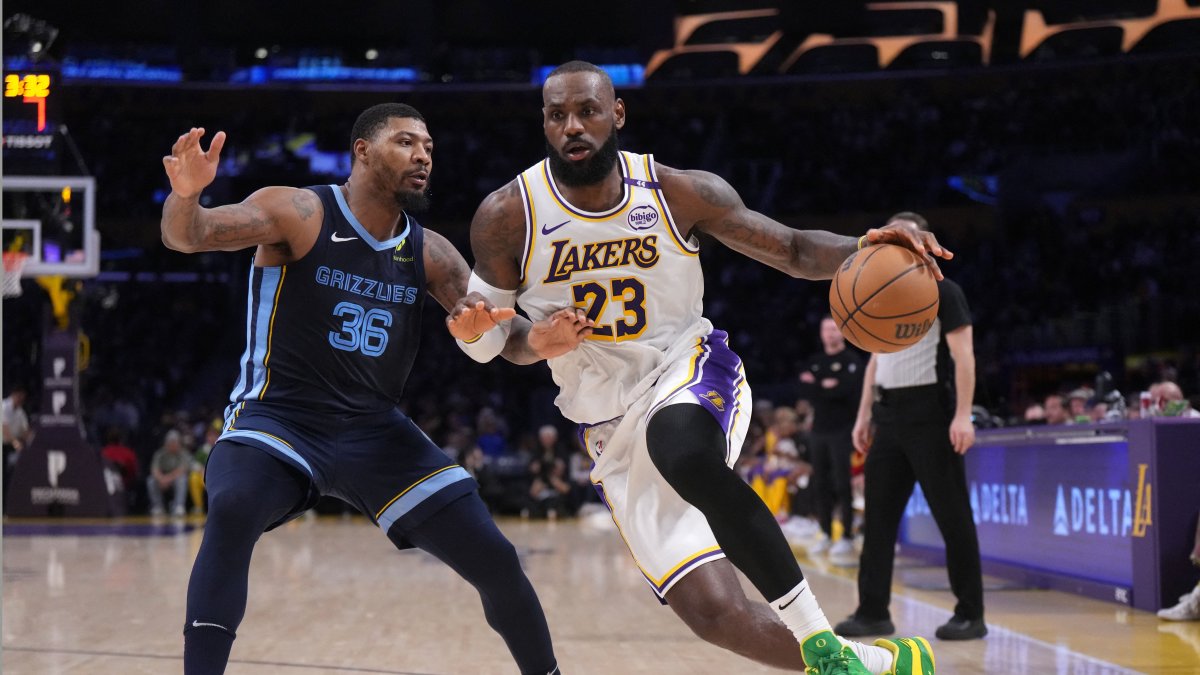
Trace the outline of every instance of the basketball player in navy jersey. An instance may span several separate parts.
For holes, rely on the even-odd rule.
[[[352,129],[352,172],[346,184],[304,188],[266,187],[237,204],[204,209],[198,202],[202,190],[214,179],[225,134],[218,131],[206,153],[200,146],[203,128],[181,135],[163,162],[172,187],[161,217],[162,238],[168,247],[185,252],[257,248],[250,274],[245,351],[222,433],[208,460],[209,514],[188,589],[184,662],[188,675],[223,673],[247,600],[247,581],[252,549],[261,534],[301,514],[325,494],[340,497],[367,515],[398,548],[420,547],[443,561],[479,590],[488,623],[503,637],[522,673],[558,673],[542,608],[511,545],[497,529],[476,490],[477,483],[438,448],[396,406],[417,351],[421,310],[426,293],[448,309],[465,293],[469,270],[461,254],[443,237],[422,227],[411,215],[425,206],[434,145],[421,114],[405,104],[381,104],[363,111]],[[522,327],[527,349],[549,355],[571,349],[587,329],[570,310],[549,323]],[[493,313],[483,312],[475,321],[481,331],[491,325]]]
[[[843,641],[834,636],[771,512],[732,469],[746,432],[751,398],[740,359],[729,349],[728,336],[702,317],[703,282],[698,255],[700,233],[795,277],[827,280],[851,253],[865,245],[893,243],[918,251],[941,277],[934,258],[953,255],[915,225],[916,214],[899,214],[857,240],[827,232],[794,230],[747,208],[727,181],[707,172],[675,169],[656,163],[652,156],[619,151],[617,136],[627,113],[605,72],[591,64],[575,61],[553,70],[543,88],[543,117],[548,157],[484,200],[473,219],[471,238],[476,264],[467,295],[451,313],[450,330],[466,353],[483,362],[502,352],[520,362],[538,361],[538,355],[513,353],[511,334],[527,328],[500,321],[498,329],[475,335],[456,326],[490,310],[518,305],[535,321],[571,305],[586,311],[593,323],[580,347],[548,361],[561,392],[556,402],[565,416],[581,424],[581,438],[595,461],[592,477],[650,587],[703,639],[765,664],[815,673],[933,673],[932,651],[924,638],[876,641],[876,647]],[[748,601],[734,573],[734,565],[744,573],[772,607]]]

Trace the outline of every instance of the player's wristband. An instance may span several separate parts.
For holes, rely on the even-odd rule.
[[[461,350],[474,360],[481,363],[487,363],[501,353],[506,343],[508,330],[506,330],[508,322],[503,322],[502,325],[479,335],[472,339],[466,341],[456,338],[456,342]]]
[[[501,322],[496,327],[467,341],[456,339],[459,348],[474,360],[481,363],[489,362],[503,351],[510,331],[511,320]],[[502,309],[515,307],[516,291],[497,288],[489,284],[472,272],[468,284],[467,292],[477,292],[485,297],[495,306]]]

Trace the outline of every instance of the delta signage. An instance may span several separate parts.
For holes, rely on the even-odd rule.
[[[966,454],[970,499],[980,541],[981,554],[985,559],[1026,566],[1122,587],[1132,586],[1132,538],[1145,536],[1152,523],[1151,489],[1142,466],[1139,485],[1131,484],[1128,442],[1099,439],[1085,443],[1020,445],[977,445]],[[945,547],[923,494],[918,488],[905,511],[902,543],[939,548]]]
[[[984,65],[990,64],[997,47],[996,13],[988,9],[987,18],[978,35],[960,31],[958,3],[952,0],[917,0],[912,2],[866,3],[867,23],[887,25],[888,13],[920,11],[940,13],[942,20],[942,31],[930,34],[859,37],[845,37],[822,33],[811,33],[780,62],[778,73],[786,73],[804,54],[820,48],[840,46],[870,46],[876,48],[878,68],[888,68],[901,53],[913,46],[964,43],[977,45]],[[739,74],[748,74],[785,38],[785,31],[780,27],[756,42],[704,42],[702,35],[723,35],[732,33],[735,22],[780,17],[778,8],[717,12],[676,17],[674,45],[653,54],[645,68],[645,76],[649,77],[673,57],[684,54],[724,52],[736,54]],[[1089,31],[1097,29],[1121,30],[1121,50],[1127,53],[1155,28],[1176,21],[1200,19],[1200,7],[1190,7],[1185,0],[1158,0],[1154,9],[1144,16],[1120,19],[1076,20],[1065,23],[1049,24],[1041,10],[1027,8],[1023,12],[1019,34],[1001,33],[1002,38],[1016,43],[1001,45],[1006,53],[1014,53],[1023,60],[1053,37],[1063,33]],[[730,26],[729,32],[719,29],[722,22]]]

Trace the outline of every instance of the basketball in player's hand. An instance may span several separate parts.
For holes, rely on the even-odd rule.
[[[916,253],[899,246],[884,244],[865,247],[848,257],[836,272],[830,288],[831,315],[848,341],[867,352],[888,353],[902,350],[920,340],[931,328],[938,312],[939,294],[937,283],[932,271]]]

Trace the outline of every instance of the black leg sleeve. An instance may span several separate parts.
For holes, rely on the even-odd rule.
[[[719,544],[730,561],[744,573],[768,602],[779,598],[799,584],[803,577],[797,561],[770,510],[754,492],[726,463],[726,437],[716,419],[700,406],[693,404],[667,405],[652,416],[647,429],[649,453],[656,467],[678,494],[704,514]]]

